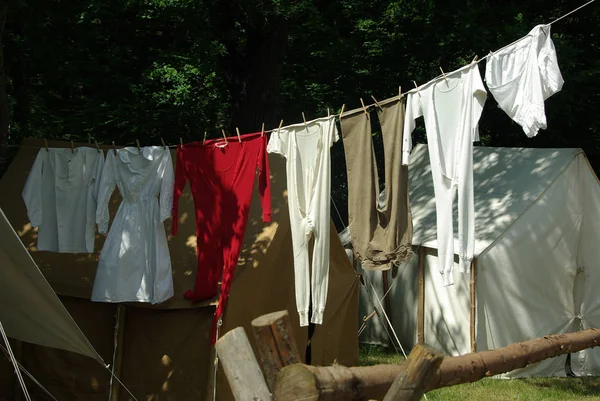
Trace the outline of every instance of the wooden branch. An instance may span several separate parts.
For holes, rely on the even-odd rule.
[[[443,359],[443,355],[429,346],[417,344],[413,349],[408,357],[407,362],[402,373],[395,379],[383,400],[384,401],[419,401],[425,392],[431,385],[436,376],[435,373],[441,364]]]
[[[302,362],[294,337],[290,318],[288,312],[284,310],[264,315],[254,319],[251,323],[258,350],[258,358],[269,387],[273,391],[278,372],[284,367],[290,365]]]
[[[245,332],[243,327],[237,327],[224,335],[216,342],[215,347],[219,358],[233,394],[236,401],[266,401],[271,400],[271,396],[267,387],[266,383]]]
[[[600,345],[600,329],[589,329],[581,332],[550,336],[514,344],[495,350],[444,358],[434,377],[433,383],[428,387],[427,391],[438,388],[476,381],[482,378],[508,372],[545,359],[594,347]],[[345,367],[341,366],[319,367],[296,364],[282,369],[278,375],[274,392],[275,400],[282,401],[299,399],[306,400],[332,400],[336,399],[355,400],[382,399],[398,375],[404,372],[406,364],[382,365],[366,367]]]
[[[476,311],[477,313],[476,304],[476,291],[477,269],[477,259],[473,259],[471,263],[470,282],[470,332],[471,352],[476,352]]]
[[[417,317],[417,340],[419,344],[424,344],[424,318],[425,296],[424,268],[425,250],[423,246],[420,246],[418,252],[418,294]]]

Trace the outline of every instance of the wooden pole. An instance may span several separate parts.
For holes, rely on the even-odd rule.
[[[424,266],[425,250],[423,246],[420,246],[418,253],[418,300],[417,333],[417,339],[419,344],[424,344],[424,323],[425,293],[424,270]]]
[[[486,377],[508,372],[548,358],[575,352],[600,345],[600,329],[589,329],[581,332],[550,336],[514,344],[495,350],[444,358],[426,391],[476,381]],[[314,400],[322,401],[342,399],[347,400],[366,400],[383,398],[396,378],[405,371],[406,364],[382,365],[366,367],[346,367],[338,365],[326,367],[317,367],[297,364],[283,368],[278,375],[274,393],[275,399],[279,401],[296,400],[301,399],[305,401]]]
[[[126,318],[126,309],[125,305],[119,305],[117,308],[117,328],[116,326],[117,333],[117,337],[114,363],[112,371],[115,377],[121,378],[124,338]],[[112,384],[113,382],[110,399],[112,401],[118,401],[120,388],[120,383],[113,379]]]
[[[219,358],[233,394],[236,401],[267,401],[272,399],[268,388],[243,327],[237,327],[224,335],[216,342],[215,347]]]
[[[288,311],[284,310],[264,315],[254,319],[251,323],[258,350],[258,359],[270,390],[273,390],[278,372],[284,367],[290,365],[303,362],[293,336],[293,331]]]
[[[473,259],[471,263],[470,282],[470,332],[471,352],[476,352],[476,312],[477,314],[476,305],[476,290],[477,268],[477,259]]]
[[[435,380],[435,373],[444,359],[443,355],[429,346],[417,344],[413,349],[409,355],[403,371],[394,381],[382,401],[419,401],[425,392],[427,388],[431,386],[433,380]]]

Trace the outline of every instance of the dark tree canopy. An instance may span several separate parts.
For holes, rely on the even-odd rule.
[[[360,107],[359,97],[383,99],[413,86],[412,79],[421,84],[438,75],[440,66],[448,72],[509,43],[528,33],[535,25],[550,22],[583,3],[583,1],[547,0],[522,1],[472,0],[335,1],[225,0],[128,0],[124,1],[70,0],[2,0],[0,4],[3,51],[0,56],[0,142],[13,144],[28,136],[87,141],[88,135],[102,143],[133,144],[137,137],[142,145],[159,144],[161,136],[167,143],[201,140],[206,130],[209,138],[218,136],[222,127],[231,133],[236,126],[245,132],[259,131],[263,121],[268,129],[276,127],[282,118],[287,124],[301,121],[303,111],[308,119],[326,115],[328,109],[337,113],[344,102],[347,108]],[[531,140],[497,106],[489,95],[480,125],[483,146],[582,147],[598,171],[600,167],[600,47],[599,42],[600,4],[593,4],[551,26],[565,84],[562,91],[546,101],[548,128]],[[345,219],[346,190],[343,145],[334,145],[333,197]],[[376,154],[383,153],[379,134],[374,126]],[[417,141],[424,141],[422,125],[416,135]],[[483,75],[485,63],[479,63]]]

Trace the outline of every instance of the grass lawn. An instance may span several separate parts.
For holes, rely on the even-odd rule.
[[[589,400],[600,400],[600,377],[587,378],[541,378],[504,380],[498,379],[484,379],[477,382],[453,386],[433,391],[427,394],[428,400],[471,400],[502,401],[529,400],[533,401],[550,400],[566,400],[570,401]],[[379,364],[396,363],[402,360],[394,352],[383,347],[361,344],[359,350],[359,365],[364,366]]]

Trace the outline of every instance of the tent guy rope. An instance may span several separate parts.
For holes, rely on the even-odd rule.
[[[58,401],[35,377],[28,371],[23,367],[21,363],[17,361],[18,366],[20,370],[28,376],[48,397],[54,401]],[[0,348],[7,358],[8,359],[10,360],[10,356],[8,351],[4,346],[0,344]]]
[[[7,336],[3,326],[0,321],[0,331],[8,351],[9,357],[12,363],[19,382],[24,394],[27,401],[31,401],[31,398],[29,394],[28,390],[26,386],[19,367],[11,347]]]

